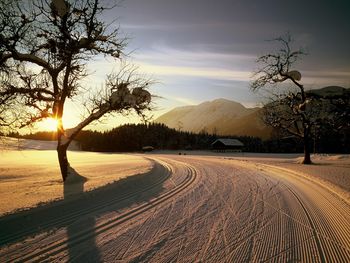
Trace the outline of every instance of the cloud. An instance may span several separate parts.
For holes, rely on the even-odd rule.
[[[194,50],[190,49],[186,50],[173,49],[162,45],[157,45],[151,50],[135,56],[136,63],[140,66],[141,70],[156,76],[183,76],[188,77],[190,76],[200,78],[225,80],[248,81],[251,75],[250,69],[249,71],[247,65],[252,64],[254,58],[249,55],[210,52],[203,50]]]
[[[157,45],[152,46],[152,49],[148,51],[145,51],[141,54],[135,54],[135,59],[151,63],[163,64],[170,65],[179,65],[177,64],[186,65],[200,65],[203,67],[209,67],[213,65],[219,65],[223,67],[230,65],[232,67],[240,67],[242,63],[249,64],[254,63],[256,56],[246,54],[242,54],[223,52],[215,52],[210,50],[219,50],[228,49],[227,45],[200,45],[196,44],[185,46],[186,50],[182,49],[176,49],[169,47],[162,43],[158,43]]]
[[[350,81],[350,71],[334,71],[331,70],[327,71],[304,71],[304,74],[310,77],[317,78],[338,78],[349,79]]]
[[[323,70],[324,71],[302,71],[303,76],[301,82],[310,86],[314,86],[318,88],[321,87],[333,85],[336,85],[348,87],[350,83],[350,76],[349,72],[341,71],[337,71],[331,70],[327,71]]]
[[[200,102],[196,100],[183,97],[172,97],[173,100],[182,104],[187,105],[196,105],[200,103]]]
[[[193,67],[173,66],[169,66],[155,65],[144,63],[139,63],[142,70],[149,74],[157,75],[174,76],[185,76],[200,77],[210,79],[226,80],[245,81],[249,81],[252,72],[242,71],[235,71],[226,69],[218,68],[209,68]]]
[[[187,24],[183,23],[173,24],[167,24],[164,22],[160,23],[136,24],[123,24],[122,27],[123,29],[130,30],[141,30],[156,31],[160,31],[179,30],[184,30],[193,28],[196,25]]]

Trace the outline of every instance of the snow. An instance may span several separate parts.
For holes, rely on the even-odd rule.
[[[294,71],[290,71],[285,75],[287,75],[293,79],[297,81],[300,81],[301,79],[301,73],[299,71],[293,70]]]
[[[306,165],[302,164],[303,154],[282,154],[250,153],[234,153],[232,154],[226,154],[227,158],[269,165],[274,167],[278,167],[288,171],[296,173],[300,176],[306,177],[323,185],[328,188],[333,189],[335,193],[345,200],[350,203],[350,154],[315,154],[311,155],[313,165]]]
[[[69,10],[69,6],[67,6],[66,2],[63,0],[52,0],[52,5],[51,5],[57,13],[61,19]]]
[[[55,150],[57,147],[57,141],[44,141],[25,139],[21,139],[5,137],[0,137],[0,151],[3,150],[3,151],[10,150],[26,150],[30,149],[35,150]],[[78,142],[74,141],[70,144],[70,145],[68,149],[74,151],[80,150],[80,148]],[[66,140],[64,137],[62,139]]]
[[[138,87],[133,89],[132,94],[135,98],[136,102],[137,105],[141,104],[147,102],[145,103],[150,103],[151,101],[151,95],[148,91],[141,87]]]
[[[233,120],[253,113],[257,109],[247,109],[242,105],[236,102],[223,99],[219,99],[212,101],[208,102],[204,102],[198,105],[194,106],[188,106],[176,108],[170,111],[159,117],[156,121],[157,122],[165,123],[168,126],[172,128],[178,128],[178,123],[181,122],[184,130],[194,131],[198,132],[204,128],[211,129],[212,124],[217,123],[218,125],[225,126],[225,120]]]
[[[126,83],[123,83],[118,86],[118,89],[111,94],[110,99],[113,108],[124,107],[135,107],[136,105],[140,105],[144,103],[150,103],[151,99],[151,94],[146,90],[145,90],[141,87],[134,88],[131,94],[129,89],[128,88]]]
[[[127,104],[128,101],[131,94],[130,95],[130,91],[127,86],[129,84],[125,83],[121,83],[118,87],[116,91],[112,92],[110,99],[113,108],[114,107],[119,107],[121,103],[122,105]]]
[[[158,151],[145,154],[114,154],[79,152],[69,152],[69,158],[72,166],[70,183],[63,185],[60,179],[55,151],[10,150],[1,152],[0,185],[0,206],[6,211],[37,205],[41,202],[53,201],[52,197],[64,199],[67,203],[43,206],[41,210],[33,209],[26,213],[0,218],[1,242],[8,245],[0,247],[0,261],[4,261],[99,262],[268,262],[350,262],[350,200],[346,195],[350,190],[350,155],[312,155],[315,165],[303,165],[299,163],[302,154],[290,154],[218,153],[197,151]],[[121,177],[137,174],[126,178],[124,184],[109,184],[106,188],[101,186]],[[100,187],[84,196],[81,192],[90,190]]]
[[[18,210],[32,207],[55,200],[64,198],[64,186],[61,178],[56,151],[48,150],[43,150],[39,151],[33,150],[7,150],[0,152],[0,215]],[[83,191],[86,192],[129,176],[146,172],[152,167],[152,162],[141,157],[118,154],[108,154],[84,152],[76,152],[68,151],[68,159],[73,169],[72,176],[68,178],[66,183],[75,183],[80,181],[84,181]],[[82,194],[73,190],[65,194],[65,199],[70,196]],[[48,146],[43,142],[42,148]]]

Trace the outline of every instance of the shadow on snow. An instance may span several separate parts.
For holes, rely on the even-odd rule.
[[[100,254],[96,242],[95,225],[96,219],[110,212],[117,212],[141,202],[145,202],[159,195],[163,189],[162,183],[158,184],[146,191],[142,191],[151,186],[157,181],[167,176],[165,168],[155,163],[153,168],[149,172],[128,177],[111,184],[104,186],[92,191],[84,192],[84,185],[87,179],[79,174],[71,168],[73,173],[72,179],[64,184],[64,199],[46,204],[42,206],[19,212],[15,214],[7,215],[0,218],[0,247],[23,240],[28,237],[43,233],[55,232],[66,227],[67,238],[66,245],[70,260],[84,260],[84,252],[88,252],[89,258],[87,260],[100,261]],[[89,232],[89,237],[82,242],[77,242],[76,236],[80,231]],[[126,199],[129,195],[133,195]]]

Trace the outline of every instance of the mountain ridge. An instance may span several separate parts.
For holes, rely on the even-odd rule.
[[[253,108],[247,108],[238,102],[222,98],[218,98],[211,101],[203,102],[197,105],[193,105],[177,107],[162,115],[155,120],[155,122],[162,123],[171,128],[198,133],[202,131],[205,131],[209,133],[215,133],[218,135],[255,136],[264,139],[269,139],[271,136],[272,128],[263,123],[261,116],[262,108],[257,107]],[[346,88],[338,86],[328,86],[321,88],[308,90],[304,91],[311,96],[321,97],[344,96],[344,95],[349,96],[350,92],[350,88]]]
[[[215,133],[219,135],[254,136],[256,136],[265,139],[270,137],[271,129],[263,123],[259,116],[261,109],[257,107],[253,108],[247,108],[238,102],[222,98],[219,98],[211,101],[206,101],[197,105],[193,105],[177,107],[162,115],[155,120],[155,122],[162,123],[171,128],[198,133],[199,132],[205,131],[209,133]]]

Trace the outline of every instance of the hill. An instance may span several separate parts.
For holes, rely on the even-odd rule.
[[[349,96],[350,92],[350,89],[338,86],[329,86],[322,88],[318,89],[314,89],[306,91],[308,94],[319,97],[328,98],[326,97],[343,96]]]
[[[206,102],[193,106],[178,107],[164,114],[155,120],[155,122],[164,124],[171,128],[173,128],[197,133],[203,131],[220,135],[254,136],[257,136],[265,139],[270,137],[271,129],[264,125],[259,116],[261,109],[259,108],[247,108],[237,102],[224,99],[217,99],[212,101]]]

